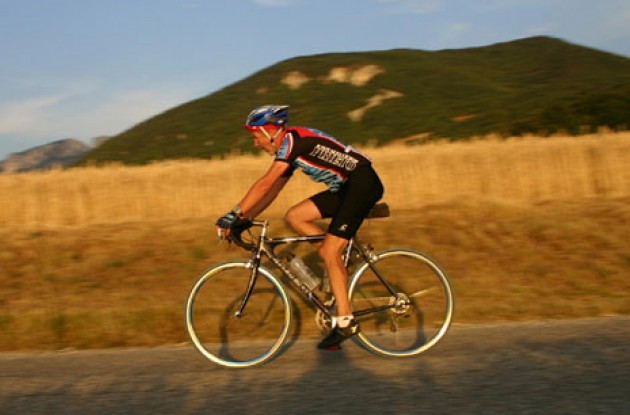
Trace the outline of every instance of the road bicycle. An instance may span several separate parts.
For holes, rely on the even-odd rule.
[[[267,220],[241,220],[232,230],[229,239],[236,245],[250,252],[250,259],[228,261],[212,266],[201,273],[188,296],[185,315],[187,331],[196,349],[210,361],[226,367],[243,368],[262,364],[277,356],[287,344],[296,316],[296,308],[287,288],[291,287],[315,312],[315,323],[323,335],[331,329],[332,318],[335,314],[334,301],[324,284],[313,290],[290,268],[283,252],[290,246],[322,241],[325,235],[268,237],[270,225]],[[428,350],[437,344],[448,331],[454,315],[454,294],[446,270],[424,252],[402,248],[375,251],[371,245],[361,243],[356,236],[350,240],[342,257],[349,274],[349,297],[355,318],[360,322],[361,331],[353,339],[369,351],[385,357],[404,357],[415,356]],[[389,217],[387,204],[379,204],[367,218]],[[284,248],[279,254],[275,251],[280,247]]]

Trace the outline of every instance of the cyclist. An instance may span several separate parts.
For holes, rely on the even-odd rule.
[[[354,319],[348,298],[348,277],[341,256],[348,242],[355,234],[370,210],[383,195],[383,186],[368,157],[354,148],[321,131],[312,128],[288,126],[288,105],[266,105],[254,109],[247,118],[244,126],[253,136],[255,146],[276,156],[268,171],[259,178],[235,207],[216,221],[220,236],[227,234],[234,223],[240,218],[254,218],[270,205],[291,177],[295,169],[300,169],[313,180],[327,185],[328,189],[293,206],[287,212],[285,218],[289,225],[301,235],[315,235],[323,232],[314,221],[324,218],[332,218],[325,237],[319,248],[319,253],[324,263],[336,301],[337,316],[333,320],[333,329],[317,346],[321,349],[335,349],[341,342],[361,331],[358,322]]]

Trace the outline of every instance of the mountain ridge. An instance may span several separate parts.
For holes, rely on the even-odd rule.
[[[63,139],[30,148],[24,151],[8,154],[4,160],[0,160],[0,173],[21,173],[25,172],[46,170],[54,168],[65,168],[73,165],[91,151],[106,142],[111,137],[107,136],[99,136],[91,139],[91,145],[79,140],[71,138]]]
[[[221,157],[227,154],[255,152],[248,135],[241,127],[245,117],[253,107],[271,103],[291,105],[290,124],[313,126],[353,144],[385,144],[394,140],[417,137],[427,140],[440,138],[461,139],[490,134],[513,135],[565,131],[575,134],[604,125],[622,129],[630,124],[630,59],[577,45],[559,39],[541,36],[473,48],[427,51],[408,49],[343,53],[338,52],[292,58],[272,65],[206,96],[182,104],[147,120],[113,138],[100,148],[88,154],[81,164],[116,161],[131,164],[141,164],[164,159]]]
[[[403,49],[357,52],[339,52],[293,57],[257,71],[212,93],[181,104],[145,120],[84,154],[75,165],[109,163],[144,164],[159,160],[189,158],[214,158],[236,153],[256,152],[247,133],[241,127],[247,114],[256,106],[267,104],[287,104],[291,106],[290,124],[316,127],[354,145],[383,145],[394,141],[411,143],[443,138],[456,140],[493,134],[505,136],[562,132],[577,134],[593,131],[601,126],[622,130],[630,127],[630,58],[585,47],[556,38],[537,36],[484,46],[433,51]]]
[[[62,168],[72,165],[93,149],[92,147],[76,139],[64,139],[31,148],[21,152],[13,153],[9,154],[6,159],[0,162],[0,173],[18,173],[39,170],[44,170],[57,167]]]

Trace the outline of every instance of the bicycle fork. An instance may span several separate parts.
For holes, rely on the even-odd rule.
[[[260,265],[260,255],[258,254],[255,258],[251,258],[248,263],[248,267],[251,267],[251,272],[250,277],[246,291],[244,297],[234,315],[237,319],[245,315],[245,308],[247,303],[253,292],[258,276],[258,269]]]

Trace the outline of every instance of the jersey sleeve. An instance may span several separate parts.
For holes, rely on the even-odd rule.
[[[289,164],[289,167],[282,177],[291,177],[295,169],[293,162],[297,156],[294,153],[294,146],[295,142],[293,136],[289,131],[283,138],[280,146],[276,154],[275,161],[285,162]]]
[[[280,146],[276,154],[275,161],[283,161],[291,163],[295,158],[294,152],[295,146],[294,147],[295,142],[294,138],[291,132],[289,132],[283,136]]]

